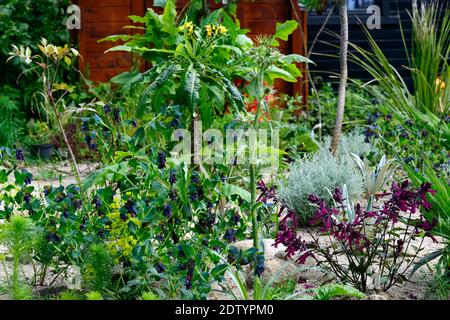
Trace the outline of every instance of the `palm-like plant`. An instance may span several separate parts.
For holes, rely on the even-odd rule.
[[[450,56],[450,10],[446,10],[441,14],[441,9],[436,2],[432,2],[427,5],[423,2],[420,6],[414,0],[412,13],[410,14],[413,29],[412,50],[408,60],[411,67],[415,93],[414,100],[416,108],[423,112],[430,111],[435,114],[443,113],[446,114],[450,106],[450,89],[446,85],[450,79],[450,71],[448,67],[448,63]]]

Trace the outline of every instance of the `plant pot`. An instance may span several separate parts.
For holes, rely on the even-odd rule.
[[[39,158],[46,161],[51,160],[52,158],[54,147],[52,144],[43,144],[35,146],[36,153]]]

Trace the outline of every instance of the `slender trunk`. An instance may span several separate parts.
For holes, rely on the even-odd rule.
[[[331,153],[336,156],[338,147],[341,134],[343,120],[345,107],[346,91],[348,76],[348,67],[347,63],[348,47],[348,43],[349,39],[348,34],[349,31],[348,26],[348,17],[346,0],[337,0],[338,7],[340,15],[341,25],[340,50],[340,79],[338,95],[338,100],[336,120],[331,145]]]
[[[263,248],[261,248],[259,240],[261,236],[256,205],[257,200],[256,196],[257,186],[257,165],[253,163],[250,163],[250,181],[251,203],[252,232],[253,241],[253,245],[257,252],[257,254],[264,254]],[[256,131],[258,128],[258,123],[261,110],[264,98],[261,94],[257,102],[257,108],[254,119],[253,128]],[[261,91],[263,90],[263,74],[261,74],[257,80],[258,85]],[[254,263],[255,281],[260,277],[256,273],[258,261],[255,259]]]
[[[61,115],[55,102],[52,94],[51,89],[48,89],[47,93],[50,99],[50,102],[56,117],[58,125],[62,135],[67,148],[68,148],[69,154],[73,163],[74,168],[76,173],[76,178],[79,185],[81,185],[81,176],[80,172],[75,156],[71,147],[68,139],[61,119]]]

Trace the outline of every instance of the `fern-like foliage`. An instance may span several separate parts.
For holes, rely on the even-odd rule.
[[[89,290],[102,292],[110,287],[112,279],[112,274],[113,260],[110,253],[104,244],[99,243],[91,245],[88,251],[87,256],[84,263],[82,267],[82,272],[83,276],[84,284]]]
[[[13,262],[12,271],[12,275],[8,276],[8,269],[3,262],[4,273],[7,275],[7,287],[12,298],[16,300],[22,300],[31,299],[32,296],[30,287],[26,284],[25,280],[20,277],[21,264],[29,259],[33,252],[42,234],[39,228],[27,217],[17,215],[13,215],[10,220],[1,225],[0,226],[0,244],[4,245],[7,249],[8,253],[11,257]]]

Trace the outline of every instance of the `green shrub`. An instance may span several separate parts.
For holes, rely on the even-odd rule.
[[[315,154],[298,159],[291,167],[290,174],[286,182],[282,184],[280,191],[281,197],[290,208],[294,209],[299,216],[301,221],[304,222],[313,215],[315,208],[310,205],[307,198],[310,194],[315,194],[327,201],[332,199],[330,192],[337,187],[345,185],[347,186],[350,197],[354,198],[362,194],[363,190],[363,185],[361,176],[355,168],[354,164],[348,156],[343,156],[336,158],[326,149],[321,149]]]
[[[0,146],[11,146],[15,143],[17,143],[23,132],[25,121],[20,109],[20,105],[18,101],[20,96],[20,91],[8,86],[0,87],[0,104],[2,112],[0,114]]]
[[[42,88],[41,83],[34,81],[34,72],[24,72],[24,67],[17,61],[6,62],[13,45],[20,46],[29,46],[34,52],[38,49],[37,44],[43,36],[56,45],[61,45],[70,42],[69,32],[64,23],[66,7],[70,4],[70,0],[43,0],[39,1],[27,0],[2,0],[0,8],[0,72],[1,76],[0,85],[0,105],[10,111],[13,105],[15,118],[14,123],[9,121],[9,126],[3,127],[7,120],[4,114],[0,114],[0,125],[2,129],[0,135],[0,145],[16,143],[21,134],[20,129],[24,129],[26,121],[18,121],[16,108],[29,117],[44,117],[37,107],[35,92]],[[64,77],[76,78],[76,73],[65,73]],[[9,88],[18,88],[13,91]]]

